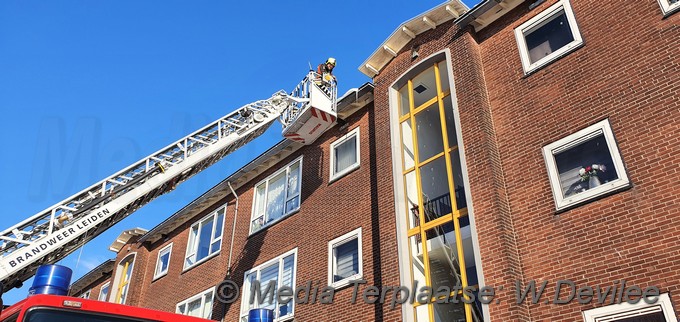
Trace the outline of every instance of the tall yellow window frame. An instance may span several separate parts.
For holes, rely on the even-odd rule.
[[[129,286],[131,277],[132,269],[134,265],[135,254],[131,254],[124,259],[119,265],[122,269],[117,288],[117,292],[115,302],[121,304],[125,304],[126,300],[129,290]]]
[[[429,236],[437,235],[453,226],[457,258],[458,266],[460,288],[479,285],[468,285],[468,279],[465,258],[473,255],[465,253],[461,231],[461,219],[469,223],[464,193],[456,194],[454,169],[460,169],[460,160],[454,124],[447,124],[447,117],[453,122],[452,102],[446,60],[441,60],[433,63],[426,63],[425,70],[407,81],[398,91],[399,129],[402,159],[401,172],[407,203],[406,215],[410,273],[412,281],[417,280],[414,270],[414,253],[418,254],[422,253],[422,262],[417,264],[424,266],[423,273],[426,284],[434,288],[428,245],[430,241]],[[446,173],[440,175],[445,175],[448,186],[448,201],[450,209],[442,210],[441,201],[436,204],[425,194],[421,172],[429,166],[430,171],[436,168],[435,163],[441,164],[442,159],[445,163]],[[419,148],[419,136],[420,125],[419,119],[436,117],[437,111],[441,130],[441,138],[434,137],[435,141],[441,139],[442,151],[427,151],[422,154]],[[435,306],[442,297],[433,296],[429,303],[414,302],[414,316],[423,318],[425,306],[430,321],[439,321],[435,317]],[[436,85],[436,95],[420,97],[416,107],[415,96],[427,90],[425,83],[431,87],[431,81],[424,80],[434,71],[434,85]],[[464,304],[465,321],[477,321],[481,319],[473,304]],[[464,295],[462,290],[452,290],[448,296],[462,299]],[[414,192],[417,194],[417,206],[412,198]],[[416,191],[409,191],[414,185],[414,180]],[[435,206],[439,212],[429,210]],[[435,145],[429,142],[422,146]],[[422,249],[413,251],[414,246]],[[463,201],[459,209],[458,201]],[[410,150],[406,146],[411,143]],[[453,137],[453,143],[448,139]],[[426,149],[432,150],[432,146]]]

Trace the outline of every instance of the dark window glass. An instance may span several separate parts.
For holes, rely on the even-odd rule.
[[[567,18],[563,10],[548,20],[537,27],[533,28],[524,34],[528,50],[531,63],[534,63],[565,46],[574,40]]]

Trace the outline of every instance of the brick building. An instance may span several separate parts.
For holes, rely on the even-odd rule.
[[[678,321],[672,304],[680,302],[680,238],[677,234],[679,178],[680,103],[674,85],[679,78],[678,0],[649,0],[618,2],[552,0],[547,1],[487,0],[470,9],[458,1],[449,1],[400,25],[359,69],[374,80],[339,101],[340,116],[347,123],[333,128],[308,147],[283,141],[155,228],[127,242],[118,253],[112,280],[119,286],[124,266],[133,263],[126,303],[232,321],[241,319],[250,307],[240,301],[228,305],[217,300],[221,281],[228,278],[247,290],[253,281],[276,280],[279,286],[336,286],[334,304],[273,304],[279,320],[316,321]],[[369,286],[430,285],[437,294],[428,301],[410,301],[393,309],[388,303],[351,303],[352,287],[346,281],[363,277]],[[544,294],[534,303],[529,299],[517,303],[516,285],[522,290],[534,280],[538,289],[545,282]],[[486,286],[496,291],[489,304],[480,305],[478,292],[464,293],[463,288]],[[589,293],[621,288],[633,295],[631,303],[608,292],[600,302]],[[648,303],[637,296],[644,290],[659,291]],[[583,297],[570,299],[571,287],[583,288]],[[469,304],[454,300],[473,296],[479,300]]]

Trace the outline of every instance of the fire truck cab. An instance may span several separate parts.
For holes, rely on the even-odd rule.
[[[0,322],[153,322],[206,322],[210,320],[143,308],[66,296],[40,294],[31,296],[3,310],[0,316]]]

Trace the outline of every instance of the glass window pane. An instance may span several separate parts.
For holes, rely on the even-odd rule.
[[[283,263],[282,282],[281,284],[285,286],[289,286],[294,288],[293,282],[294,266],[294,255],[291,255],[284,258]],[[285,316],[292,313],[293,305],[294,301],[287,302],[287,304],[279,306],[279,317]]]
[[[412,120],[408,119],[401,124],[402,136],[402,144],[404,163],[404,170],[408,169],[414,166],[414,159],[413,138],[413,134],[411,125],[411,121]]]
[[[438,63],[438,67],[440,76],[440,80],[442,88],[441,90],[442,92],[446,92],[450,90],[449,80],[448,69],[447,67],[448,65],[446,61],[442,61]]]
[[[423,252],[422,238],[420,234],[413,236],[409,237],[409,247],[411,256],[412,274],[412,281],[415,282],[417,281],[419,286],[423,286],[426,285],[425,274],[425,270]]]
[[[613,181],[619,178],[604,135],[601,133],[593,138],[554,155],[559,175],[560,183],[564,197],[566,197],[580,193],[599,186],[599,185]]]
[[[453,171],[454,188],[455,192],[456,203],[457,209],[462,209],[467,207],[465,192],[465,187],[463,178],[462,169],[459,151],[458,149],[451,151],[450,155]]]
[[[287,173],[283,172],[270,180],[269,185],[267,196],[265,223],[268,223],[282,217],[284,212],[285,192],[286,178],[286,174]]]
[[[453,222],[449,222],[441,226],[436,227],[427,231],[426,233],[428,240],[428,251],[431,286],[435,291],[440,287],[447,287],[451,289],[456,286],[462,286],[460,271],[460,265],[457,254],[456,239]]]
[[[418,149],[418,160],[422,162],[443,151],[443,144],[441,122],[439,112],[439,107],[436,103],[416,114],[416,130]]]
[[[215,224],[215,229],[213,232],[213,239],[218,238],[222,236],[224,217],[224,215],[225,209],[223,209],[218,211],[218,213]]]
[[[300,175],[300,164],[299,162],[291,166],[289,173],[288,186],[288,198],[289,198],[298,194],[299,190],[300,182],[299,183]]]
[[[443,98],[443,102],[446,120],[447,136],[449,147],[453,147],[457,145],[457,139],[455,123],[453,108],[452,99],[451,95]]]
[[[243,295],[242,299],[249,299],[250,297],[251,291],[251,287],[254,280],[255,282],[256,276],[256,272],[252,272],[246,276],[243,288]],[[242,313],[243,311],[247,312],[251,309],[255,308],[255,302],[257,301],[253,301],[252,303],[248,300],[242,301],[244,300],[241,301],[242,307]]]
[[[409,103],[408,90],[408,85],[404,85],[399,91],[399,96],[400,116],[407,115],[410,111]]]
[[[204,296],[204,300],[202,316],[201,317],[206,319],[210,319],[212,311],[213,294],[214,293],[210,292],[205,295]]]
[[[358,274],[359,268],[358,239],[354,239],[340,245],[336,246],[334,250],[335,254],[335,267],[333,267],[333,282],[336,282],[352,276]]]
[[[431,322],[429,318],[428,307],[432,305],[421,305],[415,308],[415,317],[417,322]]]
[[[266,184],[264,183],[256,187],[255,202],[255,215],[260,216],[264,214],[265,200]]]
[[[433,304],[434,308],[435,322],[465,321],[466,321],[465,309],[465,305],[461,302],[457,303],[437,303]],[[480,320],[474,319],[472,321],[478,321]]]
[[[297,196],[291,199],[292,200],[287,201],[286,206],[286,213],[293,211],[299,207],[299,196]]]
[[[409,228],[417,227],[420,225],[419,214],[417,185],[416,184],[416,175],[414,170],[405,175],[405,184],[407,200],[407,209],[409,221]]]
[[[199,298],[188,303],[187,311],[186,315],[197,317],[201,317],[201,299]]]
[[[351,136],[353,137],[349,138],[344,142],[336,146],[334,151],[335,155],[334,173],[339,173],[357,163],[356,146],[356,136]]]
[[[425,71],[421,73],[413,79],[413,92],[412,92],[414,99],[414,108],[417,108],[429,100],[435,98],[437,94],[434,71],[434,67],[432,66]]]
[[[525,39],[529,53],[530,62],[534,63],[574,41],[574,38],[572,33],[566,16],[564,10],[554,15],[546,21],[524,33]]]
[[[201,226],[199,236],[198,246],[196,252],[197,253],[196,258],[197,261],[208,256],[209,254],[209,247],[211,243],[211,238],[213,225],[213,221],[212,216],[211,218],[201,223]]]
[[[420,168],[421,183],[425,222],[427,222],[451,213],[451,199],[449,191],[447,171],[445,158],[442,156],[425,165]]]
[[[278,283],[279,263],[272,265],[261,270],[260,277],[260,281],[261,291],[267,288],[270,282],[275,284],[274,285],[278,290]],[[264,299],[262,305],[259,307],[274,310],[276,306],[276,295],[269,304],[269,298],[267,297]]]

